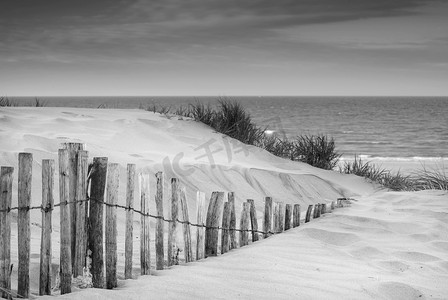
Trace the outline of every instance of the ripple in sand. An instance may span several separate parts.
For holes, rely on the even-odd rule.
[[[448,242],[442,241],[434,241],[433,240],[432,245],[435,247],[448,252]]]
[[[382,220],[375,218],[364,217],[358,216],[344,216],[340,218],[343,223],[350,225],[355,226],[361,230],[361,228],[375,228],[385,230],[386,233],[391,231],[396,233],[405,234],[409,234],[423,231],[424,229],[422,226],[414,223],[397,222]]]
[[[332,232],[332,231],[318,229],[312,228],[307,228],[302,231],[310,237],[323,242],[326,243],[338,246],[345,246],[350,245],[361,240],[357,235],[349,233]]]
[[[63,112],[61,113],[75,118],[86,118],[93,119],[94,117],[90,115],[78,114],[79,113],[69,112]]]
[[[395,212],[409,213],[413,213],[418,214],[422,211],[418,209],[404,208],[397,209],[399,208],[397,208],[392,210]]]
[[[414,198],[408,198],[410,199],[406,199],[398,201],[394,201],[393,200],[392,205],[397,206],[404,206],[409,205],[416,206],[414,205],[419,204],[418,200]]]
[[[384,282],[378,284],[378,293],[386,299],[392,299],[397,300],[404,299],[402,300],[422,299],[426,299],[423,294],[423,293],[413,287],[409,285],[398,282]]]
[[[46,151],[53,152],[57,152],[60,146],[58,142],[53,139],[40,136],[31,134],[27,134],[23,135],[23,141],[27,143],[28,147],[33,148],[39,149],[43,149]]]
[[[384,259],[384,252],[381,251],[374,247],[369,246],[365,246],[351,251],[350,252],[352,255],[358,258],[365,259],[369,259],[383,257]]]
[[[376,218],[363,217],[359,216],[354,216],[346,215],[340,218],[340,219],[345,223],[352,225],[368,227],[385,228],[385,223],[388,223],[385,221],[383,221]]]
[[[139,121],[155,128],[170,128],[174,126],[175,125],[170,124],[166,122],[161,122],[158,120],[142,119],[138,119],[138,121]]]
[[[448,261],[440,261],[442,262],[438,262],[437,266],[443,270],[443,271],[448,272]]]
[[[409,269],[411,267],[410,266],[400,261],[394,260],[387,260],[383,261],[379,261],[378,260],[377,265],[386,270],[390,271],[403,272]]]
[[[409,235],[409,236],[418,241],[423,242],[427,242],[432,240],[432,238],[427,235],[429,234],[413,234]]]
[[[441,259],[435,256],[419,252],[407,251],[398,251],[393,253],[393,255],[404,260],[408,261],[427,262],[436,261],[441,260]]]
[[[386,209],[379,207],[376,206],[370,209],[371,212],[379,213],[382,213],[386,212]]]

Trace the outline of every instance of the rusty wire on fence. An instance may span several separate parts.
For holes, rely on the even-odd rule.
[[[4,212],[8,213],[14,210],[24,210],[26,211],[39,209],[43,212],[47,212],[52,211],[54,207],[58,207],[62,205],[67,205],[79,203],[83,202],[94,201],[98,203],[102,204],[106,206],[120,208],[127,210],[131,210],[136,213],[144,216],[156,219],[160,219],[166,222],[170,223],[175,222],[171,219],[167,219],[163,216],[159,216],[146,213],[132,207],[116,204],[111,204],[94,198],[88,197],[89,198],[72,201],[68,201],[62,202],[55,204],[51,207],[50,206],[44,207],[42,205],[38,206],[18,206],[0,210],[0,214]],[[270,231],[266,232],[264,231],[248,229],[246,230],[234,228],[226,228],[219,226],[207,226],[203,224],[198,224],[187,221],[176,219],[175,221],[181,224],[186,224],[191,226],[203,228],[208,229],[227,230],[231,230],[239,232],[246,232],[264,234],[277,234],[283,232],[281,231],[276,232]]]

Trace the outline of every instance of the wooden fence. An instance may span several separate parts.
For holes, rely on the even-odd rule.
[[[3,298],[17,297],[28,298],[30,293],[29,280],[30,252],[30,210],[42,210],[39,295],[51,295],[52,212],[56,206],[60,208],[60,266],[59,273],[61,294],[71,293],[72,278],[85,274],[86,266],[91,273],[93,287],[111,289],[117,286],[117,208],[126,211],[125,234],[125,258],[124,275],[126,279],[132,278],[133,250],[133,228],[134,212],[140,216],[140,268],[142,276],[150,274],[150,218],[156,219],[155,236],[155,266],[158,271],[164,268],[166,259],[168,267],[179,263],[178,242],[175,236],[177,226],[183,226],[184,260],[188,262],[222,254],[255,241],[300,225],[301,208],[299,204],[291,205],[273,201],[272,197],[265,197],[263,230],[259,230],[254,200],[250,199],[243,205],[238,229],[236,225],[235,193],[212,192],[204,221],[205,196],[204,192],[197,191],[197,223],[190,222],[185,189],[177,178],[171,178],[170,218],[164,218],[163,203],[164,184],[162,171],[155,174],[156,186],[155,197],[156,215],[149,213],[149,174],[138,174],[140,210],[134,207],[136,165],[127,164],[126,205],[118,205],[119,164],[109,163],[106,157],[95,157],[92,164],[88,165],[88,154],[81,144],[68,143],[58,152],[59,184],[59,203],[53,203],[55,160],[42,160],[42,204],[31,208],[32,153],[20,153],[18,167],[18,207],[11,207],[14,168],[1,166],[0,190],[0,291]],[[18,280],[17,293],[11,292],[11,213],[14,209],[18,211],[17,225],[18,231]],[[314,218],[343,205],[344,197],[328,205],[322,203],[308,206],[304,222],[310,222],[312,212]],[[168,246],[166,255],[164,245],[164,222],[168,222]],[[192,250],[191,227],[196,228],[196,254]],[[105,207],[105,221],[102,213]],[[219,232],[222,238],[219,244]]]

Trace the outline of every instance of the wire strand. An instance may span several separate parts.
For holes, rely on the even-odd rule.
[[[172,219],[167,219],[162,216],[154,215],[141,211],[130,206],[126,206],[117,204],[113,204],[100,200],[89,197],[85,199],[81,199],[70,201],[66,201],[55,204],[53,206],[49,205],[47,207],[39,206],[22,206],[12,207],[0,210],[0,213],[8,213],[15,210],[25,210],[27,211],[40,209],[42,212],[47,213],[53,211],[55,207],[59,207],[63,205],[67,205],[74,204],[91,201],[110,207],[120,208],[129,211],[129,210],[146,217],[163,220],[165,222],[171,223],[174,222]],[[277,234],[283,231],[269,231],[267,232],[258,230],[246,229],[229,228],[225,228],[221,226],[207,226],[204,224],[198,224],[187,221],[176,219],[175,221],[181,224],[184,224],[200,228],[220,230],[224,230],[242,232],[246,232],[264,234],[264,235],[268,234]],[[336,200],[355,200],[350,198],[339,198]]]

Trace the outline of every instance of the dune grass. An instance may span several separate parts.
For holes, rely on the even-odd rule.
[[[6,96],[0,96],[0,107],[8,107],[25,106],[44,107],[48,106],[47,105],[47,101],[45,100],[43,100],[37,97],[35,97],[35,99],[34,103],[19,103],[15,101],[10,99]]]
[[[47,102],[46,100],[43,100],[36,97],[35,99],[34,106],[37,107],[46,107],[48,103]]]
[[[409,175],[405,175],[398,171],[396,173],[371,163],[370,161],[363,161],[360,157],[356,156],[353,162],[345,162],[343,166],[339,168],[339,172],[346,174],[353,174],[360,176],[377,183],[393,191],[415,191],[431,189],[442,190],[448,190],[448,177],[443,166],[436,169],[430,169],[423,166],[422,170],[418,170]]]
[[[415,184],[414,178],[413,178],[409,175],[405,175],[399,172],[393,173],[391,171],[387,170],[379,179],[377,182],[379,183],[390,190],[395,191],[415,191],[417,190]]]
[[[292,159],[291,154],[292,144],[289,140],[283,139],[280,138],[274,135],[267,135],[265,134],[263,139],[259,140],[259,144],[255,145],[266,150],[276,156],[285,158],[290,159]]]
[[[332,170],[336,167],[341,156],[336,150],[334,138],[323,135],[302,135],[296,137],[292,144],[290,159],[304,162],[316,167],[328,170]]]
[[[355,175],[367,178],[373,181],[378,181],[383,176],[387,173],[387,170],[377,166],[368,161],[366,162],[356,155],[354,161],[350,162],[344,162],[344,165],[339,167],[339,172],[347,174],[355,174]]]
[[[9,98],[5,96],[1,96],[0,99],[0,107],[6,107],[17,106],[17,104],[13,101],[9,99]]]
[[[205,105],[205,104],[198,101],[194,104],[190,104],[189,107],[187,114],[194,119],[207,125],[213,127],[215,115],[215,111],[211,106],[210,104]]]
[[[256,145],[264,136],[264,130],[257,126],[253,123],[250,114],[248,114],[239,102],[221,99],[220,98],[217,110],[213,114],[211,126],[219,132],[227,135],[249,145]]]
[[[282,139],[274,135],[269,135],[265,133],[267,128],[261,128],[254,123],[250,115],[238,101],[220,98],[216,108],[204,104],[199,102],[195,104],[190,104],[188,110],[184,112],[184,116],[188,116],[209,126],[220,132],[238,140],[246,144],[253,145],[262,148],[275,155],[280,157],[287,158],[291,160],[304,162],[316,167],[326,169],[333,169],[336,165],[341,155],[336,152],[334,139],[323,135],[311,135],[297,136],[294,140]]]
[[[442,165],[432,169],[422,166],[422,169],[417,171],[413,174],[414,184],[417,190],[431,189],[444,190],[448,190],[448,175],[443,165]]]
[[[207,105],[198,101],[194,104],[189,104],[188,108],[181,107],[176,110],[175,114],[192,118],[209,126],[215,130],[230,137],[234,138],[246,144],[256,146],[266,150],[274,155],[296,161],[304,162],[316,167],[331,170],[336,166],[341,155],[336,152],[334,139],[330,138],[325,135],[299,135],[294,139],[290,140],[286,138],[282,139],[275,135],[270,135],[265,133],[267,128],[263,128],[256,125],[249,114],[240,103],[232,99],[220,98],[216,106]],[[171,112],[173,108],[154,104],[145,110],[166,114]]]
[[[216,107],[199,102],[189,105],[188,109],[183,109],[177,113],[184,116],[190,117],[211,127],[218,132],[225,134],[244,143],[262,148],[277,156],[306,163],[312,166],[333,171],[338,164],[342,155],[337,152],[334,139],[323,134],[315,135],[299,135],[294,139],[280,138],[275,135],[269,135],[265,133],[267,128],[262,128],[256,125],[240,103],[234,100],[220,98]],[[411,175],[405,175],[399,172],[394,173],[370,162],[366,162],[356,155],[355,160],[351,162],[347,162],[338,170],[342,173],[353,174],[364,177],[394,191],[414,191],[426,189],[438,189],[447,190],[448,184],[446,173],[436,170],[423,169]],[[163,108],[159,112],[166,113],[168,109]]]

